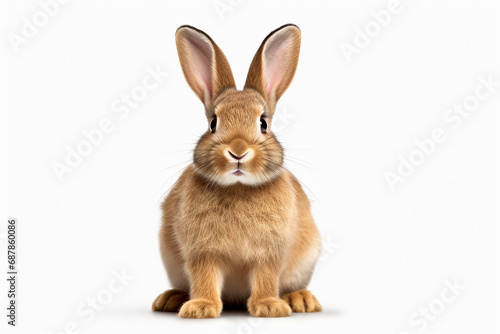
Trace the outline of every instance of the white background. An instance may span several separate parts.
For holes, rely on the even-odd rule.
[[[1,171],[2,269],[6,261],[5,225],[9,216],[19,219],[19,291],[18,328],[11,329],[2,310],[2,328],[15,332],[59,333],[74,322],[80,333],[169,333],[202,331],[208,333],[269,333],[276,332],[491,333],[500,331],[500,270],[499,87],[455,130],[443,118],[447,110],[473,96],[481,75],[500,82],[500,7],[498,1],[401,1],[400,10],[349,62],[340,49],[342,43],[353,44],[357,28],[362,29],[374,19],[371,13],[386,9],[389,1],[219,1],[230,8],[219,16],[212,1],[74,1],[61,6],[53,18],[15,51],[8,37],[21,32],[24,17],[31,19],[41,8],[37,0],[24,1],[1,1],[0,18],[2,30],[1,57]],[[244,312],[224,312],[220,319],[188,320],[149,311],[153,299],[168,286],[156,243],[160,218],[159,201],[187,163],[197,138],[207,127],[202,106],[183,79],[175,49],[174,32],[180,24],[191,24],[209,33],[228,57],[240,89],[243,84],[250,61],[264,37],[275,28],[292,21],[302,29],[302,51],[296,78],[278,105],[279,136],[288,152],[287,166],[306,184],[325,248],[310,286],[325,310],[317,314],[297,314],[281,319],[252,319]],[[74,149],[85,138],[82,132],[94,129],[107,117],[115,127],[61,182],[52,169],[55,162],[64,163],[68,146]],[[418,148],[414,141],[429,138],[434,128],[441,128],[447,137],[415,170],[392,190],[383,174],[397,171],[400,156],[407,157]],[[129,94],[146,77],[148,68],[158,68],[170,74],[123,120],[111,108],[122,94]],[[135,277],[90,320],[75,310],[90,297],[104,296],[116,270]],[[452,303],[439,301],[449,279],[465,287]],[[426,326],[412,324],[409,318],[424,319],[419,311],[445,304]],[[6,304],[6,280],[1,281],[2,306]]]

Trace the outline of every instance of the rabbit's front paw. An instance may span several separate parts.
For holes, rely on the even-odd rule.
[[[306,290],[299,290],[284,295],[281,297],[286,303],[290,305],[293,312],[318,312],[322,311],[322,307],[314,295],[310,291]]]
[[[184,304],[181,308],[179,312],[179,317],[184,318],[198,318],[196,319],[205,318],[214,318],[219,317],[222,309],[222,301],[215,301],[203,298],[197,298],[189,301]]]
[[[164,292],[157,297],[153,303],[152,306],[153,311],[168,312],[177,312],[181,308],[182,304],[189,300],[189,295],[187,292],[180,290],[172,289]]]
[[[248,309],[251,315],[257,317],[283,317],[291,315],[291,310],[288,304],[283,301],[282,299],[270,297],[271,298],[266,298],[255,301],[253,300],[249,300],[248,305]]]

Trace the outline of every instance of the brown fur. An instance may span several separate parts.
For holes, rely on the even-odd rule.
[[[187,167],[163,203],[163,217],[160,235],[160,249],[170,282],[175,290],[168,290],[159,296],[152,305],[155,311],[179,311],[179,316],[187,318],[210,318],[219,316],[223,305],[246,305],[253,316],[277,317],[290,315],[290,312],[312,312],[321,310],[321,306],[310,292],[306,290],[320,251],[320,237],[310,212],[310,203],[296,178],[283,167],[283,149],[271,131],[261,133],[259,118],[265,117],[271,122],[276,102],[291,82],[297,63],[300,41],[300,31],[294,25],[287,25],[271,33],[263,42],[252,63],[244,91],[237,91],[226,58],[215,43],[205,33],[184,25],[176,34],[180,61],[187,81],[204,103],[208,121],[217,116],[217,128],[214,134],[209,131],[202,136],[195,149],[193,163]],[[273,74],[277,79],[268,83],[263,63],[275,61],[265,54],[268,41],[279,45],[268,48],[282,60],[285,71],[278,67]],[[228,151],[240,156],[248,153],[248,157],[238,163],[228,155]],[[235,166],[242,170],[246,178],[230,175]],[[210,70],[192,62],[211,65]]]

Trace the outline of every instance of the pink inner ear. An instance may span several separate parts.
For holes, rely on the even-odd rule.
[[[290,41],[286,34],[280,34],[267,43],[264,50],[265,73],[266,85],[267,83],[266,90],[267,94],[271,94],[276,88],[282,80],[288,67],[288,48]]]
[[[197,83],[201,86],[202,90],[206,92],[211,96],[212,92],[212,66],[213,52],[209,42],[202,39],[196,36],[190,36],[188,41],[192,46],[191,51],[191,60],[192,72],[194,76]]]

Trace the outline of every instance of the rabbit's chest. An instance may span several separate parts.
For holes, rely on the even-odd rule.
[[[295,222],[295,212],[291,203],[284,203],[290,200],[284,197],[278,199],[270,197],[266,200],[249,196],[233,197],[218,197],[214,196],[208,202],[205,196],[204,201],[191,201],[189,205],[183,205],[180,209],[181,229],[177,232],[183,240],[187,252],[217,253],[221,256],[241,260],[246,260],[268,256],[272,253],[279,252],[285,248],[290,238],[290,232]]]

